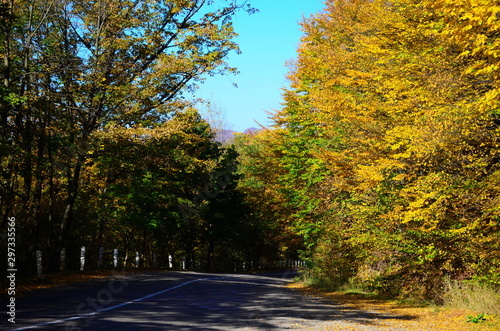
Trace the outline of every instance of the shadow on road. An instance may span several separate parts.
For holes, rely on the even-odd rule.
[[[326,325],[335,325],[340,328],[345,327],[371,327],[365,330],[375,330],[387,320],[412,320],[413,316],[386,315],[373,312],[362,311],[335,304],[320,298],[310,297],[282,286],[295,276],[294,272],[270,273],[256,275],[227,275],[223,278],[219,275],[174,273],[167,277],[177,277],[177,284],[182,281],[204,278],[205,280],[196,281],[162,294],[88,317],[40,328],[40,330],[188,330],[194,331],[203,330],[279,330],[296,329],[323,330]],[[161,281],[161,277],[146,277],[128,281],[127,289],[109,305],[129,301],[142,295],[144,291],[152,293],[163,285],[163,289],[174,284],[170,279]],[[57,302],[46,302],[48,309],[44,318],[62,318],[54,315],[62,308],[56,308]],[[67,307],[78,306],[77,296],[70,296],[65,300]],[[40,319],[33,318],[45,312],[41,311],[31,311],[34,323]],[[87,290],[87,296],[93,294]],[[60,295],[61,301],[66,296]],[[79,298],[81,303],[86,298]],[[72,313],[64,313],[66,317]],[[52,308],[52,313],[47,316]]]

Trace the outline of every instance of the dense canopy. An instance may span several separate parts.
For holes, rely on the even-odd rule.
[[[310,275],[335,287],[350,282],[381,293],[439,299],[446,279],[472,279],[500,286],[500,6],[487,0],[327,0],[322,12],[304,19],[301,25],[304,33],[294,62],[289,63],[289,86],[283,90],[283,107],[272,114],[273,126],[238,136],[230,143],[216,142],[213,129],[198,113],[186,92],[196,92],[196,84],[210,75],[237,71],[224,61],[229,52],[239,50],[233,39],[232,17],[238,10],[255,11],[245,1],[165,0],[126,1],[7,0],[0,6],[0,73],[0,219],[3,228],[11,217],[17,218],[18,262],[28,274],[33,270],[35,250],[43,250],[49,258],[49,270],[58,270],[61,248],[74,253],[83,245],[95,255],[99,247],[120,248],[125,265],[133,263],[129,256],[140,251],[145,265],[151,265],[155,255],[167,266],[169,254],[186,262],[188,268],[232,271],[241,269],[245,262],[271,264],[280,259],[306,259]]]

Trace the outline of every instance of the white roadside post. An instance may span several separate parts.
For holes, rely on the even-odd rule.
[[[37,269],[37,274],[38,278],[41,278],[42,276],[42,252],[39,250],[36,251]]]
[[[118,249],[114,249],[113,252],[113,264],[114,268],[117,268],[118,262]]]
[[[85,255],[86,251],[85,246],[83,246],[81,247],[80,262],[80,271],[84,271],[85,261]]]

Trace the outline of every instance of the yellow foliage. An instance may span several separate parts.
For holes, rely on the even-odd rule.
[[[491,243],[498,237],[500,213],[498,187],[500,132],[498,123],[500,94],[500,42],[498,38],[500,7],[487,0],[395,0],[390,2],[362,0],[327,1],[325,11],[305,20],[302,24],[305,33],[290,75],[290,89],[286,91],[287,110],[295,109],[294,125],[313,126],[317,139],[329,141],[312,153],[327,167],[328,174],[315,194],[324,203],[318,217],[326,224],[333,224],[343,231],[350,244],[365,250],[380,248],[381,242],[397,241],[387,259],[411,259],[402,269],[434,275],[468,273],[467,263],[490,256]],[[274,117],[282,133],[289,130],[288,113],[283,111]],[[288,156],[292,150],[284,147],[282,152]],[[482,273],[486,269],[478,266],[475,271]],[[323,244],[321,251],[329,251]]]

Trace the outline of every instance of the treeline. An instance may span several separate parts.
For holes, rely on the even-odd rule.
[[[224,5],[202,0],[192,1],[135,1],[7,0],[0,5],[0,76],[0,218],[2,233],[6,233],[8,219],[16,219],[16,266],[20,275],[35,271],[35,250],[43,251],[45,271],[59,270],[59,255],[63,247],[69,255],[84,246],[95,256],[100,246],[134,257],[137,250],[145,258],[144,265],[151,265],[151,254],[156,253],[164,266],[168,264],[167,257],[172,254],[177,262],[186,257],[187,267],[230,269],[244,261],[261,261],[274,255],[273,231],[252,216],[237,189],[236,152],[215,142],[211,128],[193,108],[186,96],[204,77],[236,71],[223,61],[229,52],[239,50],[233,39],[232,18],[237,11],[254,12],[244,1],[230,1]],[[6,253],[6,239],[0,245]]]
[[[248,261],[264,263],[300,257],[308,259],[310,276],[335,287],[350,283],[386,294],[440,299],[445,279],[471,280],[500,285],[500,41],[500,7],[489,1],[455,0],[344,0],[326,1],[324,11],[302,21],[303,35],[296,62],[290,64],[290,87],[283,91],[283,108],[274,115],[271,128],[237,137],[233,146],[221,145],[186,96],[204,76],[235,71],[223,61],[229,52],[238,50],[230,20],[238,10],[254,11],[244,3],[229,2],[225,8],[209,1],[127,1],[9,0],[0,5],[1,74],[0,97],[0,222],[4,233],[10,218],[16,218],[16,261],[19,272],[31,273],[35,265],[35,250],[43,250],[47,270],[58,270],[61,248],[71,254],[86,245],[88,252],[97,252],[99,247],[116,248],[127,257],[139,252],[150,266],[153,252],[165,266],[169,254],[177,261],[185,257],[188,268],[230,271]]]
[[[274,115],[272,127],[253,136],[239,137],[240,170],[245,176],[239,184],[257,213],[275,221],[290,232],[290,248],[298,249],[309,259],[311,276],[336,287],[350,282],[368,289],[391,295],[411,295],[426,299],[440,299],[444,279],[465,280],[472,279],[500,286],[500,74],[500,7],[495,1],[469,0],[336,0],[326,2],[324,11],[304,20],[301,25],[304,32],[296,62],[290,64],[290,88],[284,89],[284,107]]]

